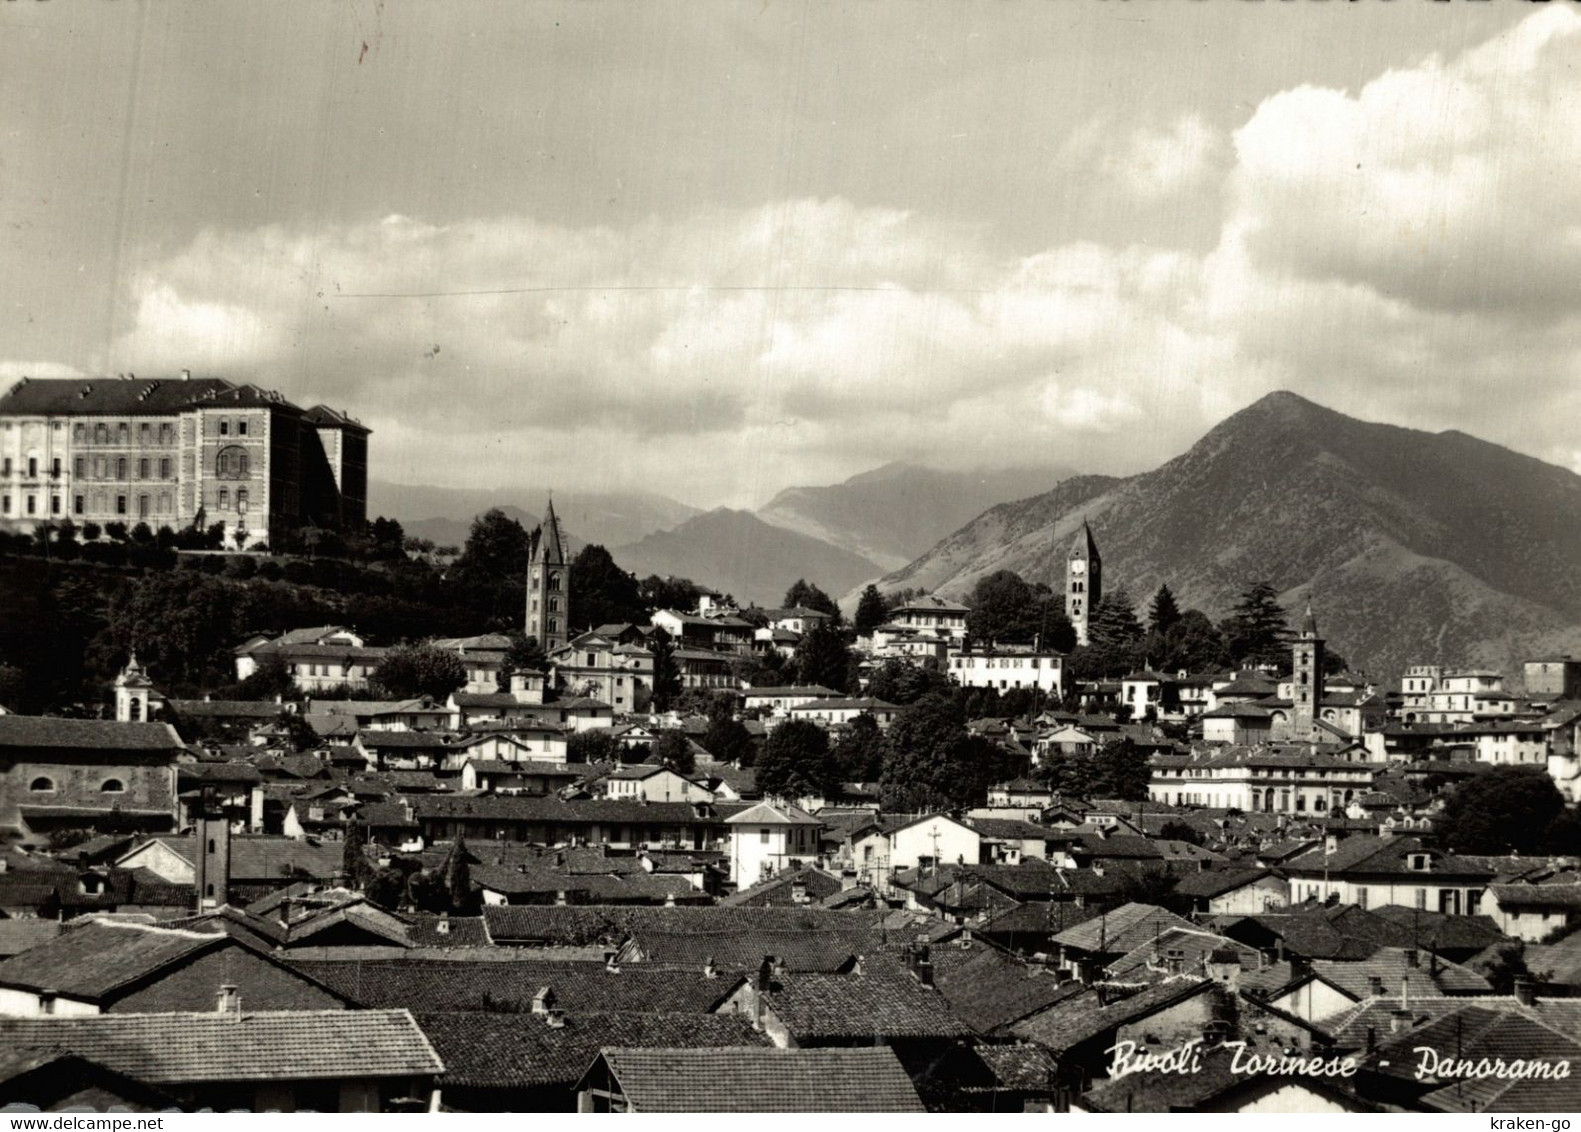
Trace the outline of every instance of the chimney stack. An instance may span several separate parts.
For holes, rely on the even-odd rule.
[[[1513,993],[1516,1000],[1520,1005],[1531,1007],[1536,1005],[1536,990],[1535,983],[1529,977],[1521,976],[1514,979]]]
[[[713,955],[708,957],[705,961],[704,970],[704,977],[708,979],[716,979],[718,976],[718,972]]]
[[[220,986],[216,1000],[216,1011],[221,1014],[240,1015],[240,1005],[237,985],[225,984]]]
[[[564,1010],[557,1007],[552,1007],[547,1010],[544,1015],[546,1024],[551,1028],[564,1028],[566,1023]]]
[[[537,991],[532,1000],[531,1007],[531,1013],[541,1015],[547,1014],[555,1007],[556,999],[551,986],[544,986]]]
[[[42,1016],[51,1016],[55,1014],[58,991],[51,988],[45,988],[38,992],[39,1011]]]

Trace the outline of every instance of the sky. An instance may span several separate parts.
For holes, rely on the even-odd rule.
[[[441,486],[656,491],[698,506],[761,504],[784,485],[830,483],[896,458],[953,468],[1034,464],[1120,474],[1155,466],[1267,391],[1289,389],[1352,415],[1434,430],[1456,428],[1581,471],[1581,307],[1581,6],[1412,0],[1111,0],[822,2],[361,0],[272,3],[0,3],[0,375],[211,373],[346,410],[372,428],[372,476]]]

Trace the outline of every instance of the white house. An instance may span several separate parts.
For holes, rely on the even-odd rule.
[[[818,854],[822,822],[797,807],[788,804],[763,802],[727,819],[730,841],[730,879],[739,887],[747,887],[771,876],[778,871],[814,861]]]
[[[630,800],[644,800],[650,802],[712,802],[716,799],[713,791],[665,766],[634,764],[615,768],[606,779],[606,793],[611,799]]]
[[[1022,688],[1035,688],[1044,693],[1058,697],[1063,694],[1063,654],[1050,650],[1023,650],[983,648],[952,653],[949,658],[949,673],[962,687],[982,687],[1003,690]]]
[[[821,699],[798,705],[790,710],[790,717],[794,720],[806,720],[825,726],[850,724],[861,715],[871,715],[881,729],[888,727],[902,709],[897,705],[876,698],[859,697],[855,698]]]
[[[946,864],[981,864],[983,839],[981,832],[943,813],[922,816],[889,832],[889,866],[897,870]]]
[[[750,688],[743,694],[745,711],[764,710],[776,715],[788,714],[793,708],[820,700],[837,700],[845,698],[842,693],[819,685],[796,686],[773,686]]]

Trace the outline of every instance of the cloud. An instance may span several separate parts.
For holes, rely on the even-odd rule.
[[[1221,237],[1207,253],[1082,241],[1010,255],[986,231],[919,212],[832,199],[793,199],[647,219],[623,228],[558,225],[520,214],[444,224],[398,215],[315,229],[211,231],[149,266],[129,283],[134,324],[116,345],[112,369],[214,371],[280,388],[295,400],[343,406],[375,427],[375,472],[434,482],[518,480],[652,488],[701,502],[758,502],[788,482],[823,482],[897,457],[962,466],[1043,457],[1093,471],[1133,470],[1177,453],[1214,422],[1274,388],[1290,388],[1350,413],[1433,428],[1457,427],[1568,463],[1575,459],[1564,424],[1581,410],[1581,320],[1571,314],[1567,285],[1581,267],[1581,229],[1567,181],[1581,164],[1581,15],[1559,8],[1537,12],[1502,37],[1448,61],[1436,57],[1383,75],[1354,93],[1304,86],[1268,97],[1233,135],[1233,145],[1195,114],[1124,138],[1100,170],[1143,203],[1200,189],[1226,190]]]
[[[1136,196],[1151,199],[1165,197],[1192,189],[1216,173],[1222,174],[1226,148],[1225,139],[1198,114],[1185,114],[1167,129],[1144,128],[1134,132],[1128,146],[1104,161],[1105,170]]]
[[[1235,136],[1236,165],[1231,188],[1250,254],[1269,269],[1293,271],[1310,278],[1353,281],[1425,308],[1462,312],[1549,313],[1572,305],[1567,290],[1581,268],[1581,211],[1575,207],[1574,176],[1581,163],[1581,87],[1575,80],[1581,60],[1581,15],[1568,6],[1538,11],[1503,35],[1448,62],[1433,57],[1414,67],[1389,71],[1353,94],[1304,86],[1268,98]]]

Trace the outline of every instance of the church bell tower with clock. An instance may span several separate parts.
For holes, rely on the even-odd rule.
[[[1078,643],[1084,646],[1089,643],[1089,628],[1091,612],[1101,599],[1101,559],[1089,525],[1084,521],[1074,541],[1067,561],[1065,595],[1065,613],[1075,629]]]

